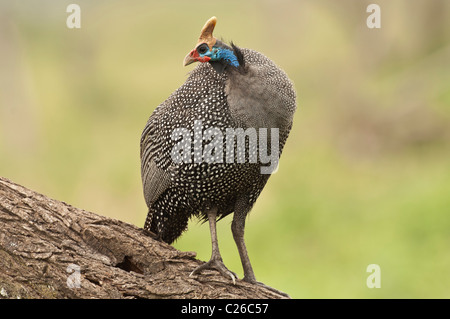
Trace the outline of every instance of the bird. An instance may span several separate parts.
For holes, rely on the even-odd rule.
[[[235,283],[238,276],[225,266],[218,246],[216,222],[232,213],[231,231],[241,260],[244,274],[242,281],[265,286],[256,279],[245,243],[244,236],[246,218],[267,182],[274,171],[293,124],[293,117],[297,107],[294,85],[285,72],[266,56],[254,50],[236,46],[233,42],[227,43],[214,37],[213,32],[218,18],[214,16],[203,25],[196,46],[184,57],[183,66],[198,62],[196,66],[188,75],[186,81],[163,102],[155,108],[148,120],[141,135],[140,145],[141,171],[144,197],[149,210],[143,228],[155,235],[157,239],[171,244],[180,237],[186,229],[190,218],[197,217],[209,223],[212,250],[210,260],[194,269],[189,276],[201,275],[204,269],[215,270]],[[267,155],[270,148],[273,163],[268,163]]]

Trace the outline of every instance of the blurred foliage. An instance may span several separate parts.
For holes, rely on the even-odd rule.
[[[258,280],[287,292],[295,298],[450,298],[450,214],[450,2],[443,0],[424,1],[380,0],[382,29],[367,29],[366,22],[368,1],[287,1],[201,1],[76,1],[81,7],[81,29],[68,29],[66,7],[74,1],[21,1],[0,1],[0,174],[33,189],[82,208],[142,226],[146,215],[140,180],[139,141],[142,130],[153,109],[182,84],[191,67],[182,68],[182,60],[195,44],[202,24],[214,14],[219,18],[215,33],[227,41],[265,53],[287,72],[297,88],[299,109],[277,173],[270,180],[249,217],[246,232],[247,245]],[[209,227],[194,220],[187,231],[175,245],[179,249],[197,251],[199,259],[208,260],[210,253]],[[226,265],[242,276],[240,261],[231,235],[230,216],[219,223],[219,242]],[[381,289],[368,289],[366,266],[373,263],[381,266]]]

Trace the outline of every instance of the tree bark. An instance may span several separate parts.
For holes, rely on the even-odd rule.
[[[204,271],[201,275],[189,277],[190,272],[203,262],[195,259],[196,252],[182,252],[169,245],[152,238],[151,234],[136,226],[89,212],[50,198],[0,177],[0,298],[211,298],[282,298],[283,296],[263,287],[239,281],[234,285],[229,278],[225,278],[215,271]]]

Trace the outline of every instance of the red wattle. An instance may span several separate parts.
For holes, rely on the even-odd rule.
[[[200,56],[198,52],[195,49],[190,52],[190,56],[194,59],[199,62],[207,62],[211,60],[211,58],[207,56],[201,57]]]

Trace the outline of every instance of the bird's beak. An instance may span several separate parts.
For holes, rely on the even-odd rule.
[[[195,57],[194,56],[196,51],[195,49],[193,50],[185,57],[183,62],[183,66],[186,66],[192,63],[197,61]]]

